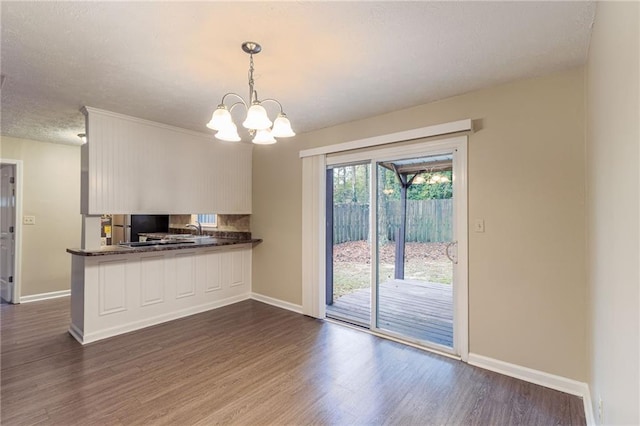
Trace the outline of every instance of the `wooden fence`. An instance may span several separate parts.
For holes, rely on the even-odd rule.
[[[407,200],[407,219],[406,242],[445,242],[452,241],[453,199],[435,199],[433,200]],[[344,203],[334,205],[334,244],[350,241],[369,240],[369,204]],[[391,241],[395,240],[396,231],[399,227],[401,219],[400,200],[395,200],[382,203],[379,207],[379,227],[381,232],[379,237]]]

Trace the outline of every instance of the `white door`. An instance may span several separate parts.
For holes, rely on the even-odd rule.
[[[0,284],[1,288],[0,293],[3,302],[7,302],[16,303],[18,296],[15,291],[14,275],[15,257],[15,233],[16,209],[15,184],[16,166],[13,164],[0,164],[0,170],[1,172],[0,189]]]

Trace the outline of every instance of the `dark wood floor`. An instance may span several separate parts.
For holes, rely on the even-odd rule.
[[[316,320],[254,301],[248,301],[91,344],[83,347],[67,334],[69,319],[68,298],[2,307],[1,423],[5,425],[140,424],[169,425],[254,424],[427,424],[530,425],[585,424],[583,405],[579,398],[477,368],[446,358],[338,325]]]
[[[401,334],[410,338],[439,344],[448,347],[453,347],[453,319],[452,286],[447,284],[432,283],[404,280],[391,280],[381,284],[379,290],[379,328]],[[327,315],[332,318],[343,320],[368,327],[370,322],[371,290],[367,288],[358,290],[334,300],[333,305],[327,305]]]

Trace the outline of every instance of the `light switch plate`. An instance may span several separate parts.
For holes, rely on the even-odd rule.
[[[474,223],[474,231],[478,233],[484,233],[485,231],[485,227],[484,220],[482,219],[476,219]]]
[[[35,216],[24,216],[23,219],[23,224],[26,225],[35,225]]]

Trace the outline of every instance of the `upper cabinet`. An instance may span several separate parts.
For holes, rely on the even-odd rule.
[[[81,213],[95,215],[104,213],[125,214],[180,214],[185,212],[204,213],[214,212],[222,214],[251,214],[251,172],[252,144],[221,142],[208,135],[93,108],[85,107],[88,142],[82,146],[82,190]]]

